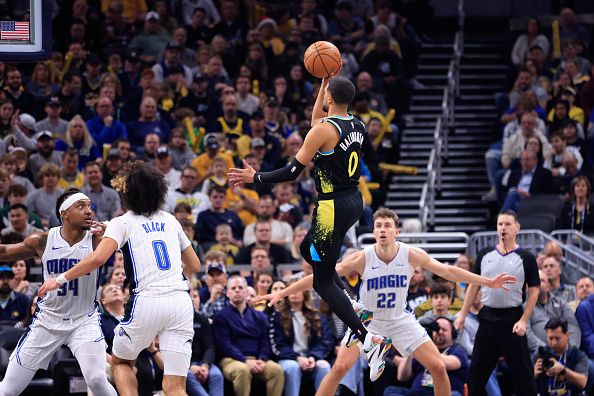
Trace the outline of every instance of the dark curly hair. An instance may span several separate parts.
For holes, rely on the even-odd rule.
[[[118,174],[112,180],[111,184],[121,195],[124,207],[131,210],[135,213],[149,216],[160,210],[164,203],[167,192],[167,186],[162,173],[155,168],[152,164],[141,161],[133,161],[125,164]]]

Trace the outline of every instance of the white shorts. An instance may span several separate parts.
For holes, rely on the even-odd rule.
[[[135,360],[140,352],[149,346],[158,335],[159,339],[159,348],[164,351],[171,351],[191,356],[192,350],[192,342],[194,334],[193,325],[194,310],[190,295],[186,292],[180,292],[173,295],[163,297],[143,296],[137,295],[131,297],[126,306],[126,315],[114,331],[114,337],[112,350],[114,355],[121,359],[128,360]]]
[[[68,346],[74,355],[80,346],[90,342],[100,342],[106,346],[100,324],[100,314],[95,310],[88,314],[73,320],[63,320],[40,311],[35,314],[33,321],[29,328],[19,341],[10,358],[15,359],[19,365],[32,370],[47,369],[54,353],[63,345]]]
[[[410,314],[407,313],[395,320],[379,320],[373,319],[367,327],[368,331],[374,334],[384,336],[392,339],[392,344],[403,357],[410,355],[420,346],[426,342],[431,341],[424,328],[421,326],[412,313]]]

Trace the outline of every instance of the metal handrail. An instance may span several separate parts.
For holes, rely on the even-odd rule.
[[[441,242],[446,241],[451,242],[456,241],[468,244],[470,237],[468,234],[461,232],[421,232],[419,233],[402,233],[398,235],[397,240],[407,243],[413,242],[418,243],[426,243],[430,241]],[[375,240],[373,233],[365,233],[360,235],[357,239],[359,246],[363,246],[373,244]]]
[[[552,237],[567,245],[570,245],[580,249],[582,251],[589,254],[594,254],[594,238],[588,236],[574,229],[567,229],[565,230],[556,230],[550,233]]]
[[[575,283],[581,276],[590,276],[594,271],[594,256],[571,245],[563,243],[552,236],[540,230],[521,230],[517,237],[517,242],[521,247],[530,251],[536,255],[543,249],[546,243],[551,241],[559,244],[563,252],[564,257],[563,261],[564,265],[564,269],[563,276],[565,281],[569,283]],[[499,238],[497,232],[493,231],[475,233],[471,236],[468,246],[468,251],[471,256],[476,256],[481,249],[488,247],[494,247],[498,242]]]

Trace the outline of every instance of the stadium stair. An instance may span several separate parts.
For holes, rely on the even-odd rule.
[[[490,205],[481,200],[481,195],[489,189],[483,155],[494,139],[492,130],[497,117],[493,94],[503,90],[509,50],[507,42],[473,40],[465,44],[460,73],[460,96],[456,101],[454,125],[449,134],[449,160],[444,159],[442,175],[442,189],[436,198],[435,224],[428,230],[439,232],[465,232],[469,234],[486,229],[490,213]],[[446,40],[442,42],[432,42],[423,46],[417,79],[426,87],[414,89],[410,111],[406,118],[408,124],[402,133],[400,156],[400,164],[418,166],[418,175],[394,175],[389,188],[386,205],[397,210],[401,218],[419,217],[418,201],[426,175],[426,168],[430,152],[433,147],[433,135],[437,119],[441,114],[441,103],[452,52],[452,40]]]

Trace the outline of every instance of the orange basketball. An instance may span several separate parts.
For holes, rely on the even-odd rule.
[[[342,63],[340,53],[337,47],[333,44],[327,41],[318,41],[309,46],[304,55],[304,63],[305,67],[309,73],[318,78],[324,78],[336,73],[339,71]]]

